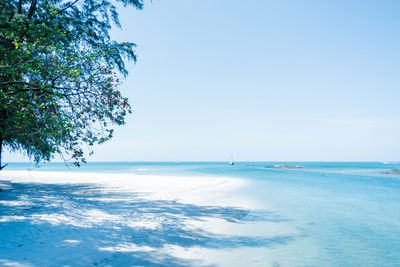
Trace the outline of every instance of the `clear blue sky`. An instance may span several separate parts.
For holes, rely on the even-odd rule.
[[[117,128],[114,140],[96,148],[92,161],[227,161],[233,153],[236,160],[261,160],[369,161],[400,160],[400,1],[250,1],[214,0],[198,1],[176,0],[156,0],[147,4],[142,12],[129,8],[119,9],[123,31],[112,31],[116,39],[137,42],[138,63],[129,65],[130,75],[121,89],[129,98],[134,108],[134,114],[128,118],[125,126]],[[4,160],[21,160],[20,156],[6,154]]]

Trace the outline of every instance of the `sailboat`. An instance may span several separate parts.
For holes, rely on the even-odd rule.
[[[233,155],[231,153],[231,161],[229,163],[230,165],[234,165],[233,159]]]

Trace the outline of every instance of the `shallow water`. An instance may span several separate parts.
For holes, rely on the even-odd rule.
[[[239,162],[232,166],[224,162],[180,163],[127,163],[90,163],[79,169],[74,168],[68,169],[61,163],[51,163],[32,170],[46,171],[117,172],[126,172],[144,175],[219,175],[243,178],[248,181],[247,185],[233,194],[253,200],[257,208],[250,213],[242,223],[232,227],[231,232],[248,236],[259,236],[268,241],[261,244],[249,244],[247,240],[241,240],[243,246],[216,251],[209,251],[210,263],[214,259],[217,264],[227,266],[382,266],[400,266],[400,176],[382,173],[393,168],[400,168],[400,164],[386,164],[374,162],[369,163],[311,162],[284,163],[272,162]],[[25,170],[33,166],[25,163],[14,163],[7,166],[7,170]],[[305,167],[298,169],[283,169],[265,168],[276,164],[300,165]]]

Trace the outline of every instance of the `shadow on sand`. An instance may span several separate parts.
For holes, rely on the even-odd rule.
[[[258,221],[285,222],[286,220],[275,213],[267,212],[257,212],[249,214],[249,210],[239,208],[212,206],[201,206],[170,201],[144,199],[144,194],[107,190],[99,185],[89,184],[53,184],[13,183],[1,181],[3,190],[0,194],[0,266],[80,266],[205,266],[202,261],[174,256],[171,252],[176,248],[183,250],[191,248],[206,249],[226,249],[244,247],[271,247],[286,244],[294,240],[295,236],[277,236],[269,238],[262,237],[225,235],[208,232],[190,223],[194,221],[200,222],[211,219],[224,221],[235,224]]]

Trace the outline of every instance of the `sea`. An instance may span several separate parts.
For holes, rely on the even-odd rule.
[[[221,265],[246,266],[400,266],[400,175],[390,174],[389,170],[400,169],[400,162],[235,162],[234,166],[226,162],[92,162],[78,168],[68,168],[62,163],[48,163],[35,168],[33,164],[23,163],[10,163],[6,170],[58,171],[116,173],[131,173],[141,175],[220,176],[240,178],[246,181],[244,186],[232,193],[238,197],[250,199],[258,207],[249,212],[243,220],[237,222],[237,237],[233,233],[229,242],[213,240],[213,248],[227,252],[218,254]],[[281,168],[288,165],[293,168]]]

